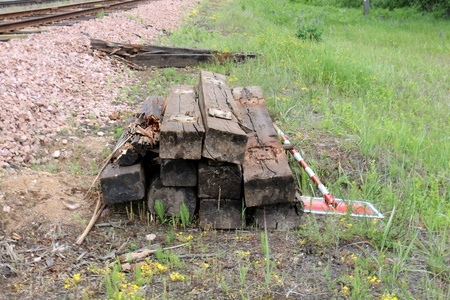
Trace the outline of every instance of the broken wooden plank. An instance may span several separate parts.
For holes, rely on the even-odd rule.
[[[161,128],[160,139],[160,157],[164,159],[184,159],[197,160],[201,159],[203,137],[205,132],[201,115],[199,108],[194,86],[190,85],[173,85],[170,90],[167,97],[167,105],[165,110],[165,114]]]
[[[197,185],[197,169],[196,162],[191,160],[179,160],[165,159],[161,159],[160,175],[161,181],[164,186],[173,187],[181,186],[182,187],[193,187]]]
[[[295,200],[295,181],[284,150],[272,125],[272,121],[267,110],[261,87],[253,86],[254,87],[237,88],[233,89],[233,95],[237,103],[241,110],[244,123],[252,131],[248,133],[248,138],[243,165],[244,196],[246,206],[250,207],[280,203],[291,202]]]
[[[134,56],[138,54],[144,53],[151,54],[208,54],[217,53],[220,51],[207,49],[190,48],[174,47],[155,45],[149,45],[129,44],[117,43],[95,39],[91,39],[91,48],[110,54],[114,54],[119,55],[125,57],[130,56]]]
[[[111,55],[119,56],[134,65],[150,67],[150,66],[161,67],[178,67],[182,68],[188,66],[196,66],[203,62],[212,63],[216,62],[223,63],[227,61],[241,62],[249,58],[255,58],[258,54],[245,52],[233,53],[224,53],[217,50],[207,49],[172,47],[152,45],[122,44],[95,39],[91,39],[91,48],[107,53]]]
[[[229,88],[226,83],[226,79],[224,75],[200,70],[199,93],[199,104],[205,127],[205,136],[202,154],[203,157],[218,161],[223,161],[237,164],[241,164],[244,159],[245,149],[247,142],[247,135],[240,127],[241,118],[239,110]]]
[[[105,168],[101,175],[100,180],[101,189],[103,197],[103,203],[108,204],[123,202],[138,200],[142,200],[145,196],[146,185],[145,182],[145,176],[143,164],[139,163],[131,166],[121,166],[110,164]]]
[[[158,175],[154,177],[150,186],[147,199],[148,199],[148,208],[151,213],[156,214],[157,212],[155,205],[159,200],[164,210],[164,215],[170,217],[175,216],[179,217],[183,202],[189,210],[190,217],[193,217],[197,206],[197,198],[195,188],[191,187],[167,187],[163,186],[161,180]]]
[[[120,255],[119,258],[121,262],[131,262],[137,260],[142,259],[153,253],[155,253],[159,250],[156,249],[142,248],[132,252]],[[179,245],[168,247],[163,248],[162,250],[169,250],[185,246],[187,244],[185,243]]]
[[[241,199],[242,193],[242,169],[240,165],[225,163],[218,165],[214,165],[210,164],[206,161],[200,161],[198,168],[198,197],[201,198],[236,199]]]
[[[201,199],[199,206],[199,219],[200,227],[204,228],[225,229],[237,229],[245,227],[245,218],[243,218],[242,208],[242,200],[222,199],[221,200],[215,199]]]
[[[289,203],[281,203],[272,205],[255,207],[254,210],[254,218],[255,224],[261,228],[267,227],[267,229],[278,230],[288,230],[296,228],[301,225],[301,217],[303,212],[301,206],[299,202],[293,202]]]

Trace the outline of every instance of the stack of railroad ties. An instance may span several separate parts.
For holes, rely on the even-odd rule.
[[[301,205],[295,194],[296,186],[284,149],[279,140],[268,112],[261,88],[257,86],[229,89],[224,75],[200,70],[199,86],[185,85],[173,85],[164,101],[149,100],[144,104],[135,121],[127,126],[116,147],[114,158],[101,175],[101,186],[104,204],[146,199],[150,213],[157,214],[156,204],[168,216],[179,216],[183,202],[192,217],[198,214],[199,226],[204,228],[233,229],[245,227],[247,222],[272,229],[286,229],[298,226],[300,221]]]

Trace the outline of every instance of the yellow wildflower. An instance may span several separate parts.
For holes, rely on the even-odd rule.
[[[398,300],[398,299],[395,295],[394,293],[390,294],[385,294],[387,295],[383,294],[381,297],[381,300]]]
[[[346,286],[344,286],[341,291],[343,295],[344,294],[346,296],[350,295],[349,294],[349,288]]]
[[[186,278],[184,276],[179,274],[180,273],[174,272],[173,272],[169,275],[171,280],[174,281],[182,281]]]

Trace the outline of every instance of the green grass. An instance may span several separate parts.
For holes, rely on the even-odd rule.
[[[188,25],[172,35],[169,43],[184,46],[217,49],[221,51],[251,51],[261,53],[261,57],[243,64],[205,65],[202,68],[227,75],[230,86],[258,85],[262,87],[272,116],[304,151],[306,159],[337,197],[370,200],[388,217],[381,223],[373,224],[366,220],[354,220],[347,233],[335,235],[328,219],[323,225],[312,224],[305,237],[306,241],[332,248],[357,236],[368,240],[378,251],[377,255],[390,255],[394,263],[381,271],[388,279],[390,289],[405,297],[413,297],[411,276],[419,276],[425,297],[448,294],[449,236],[450,219],[449,172],[450,142],[448,132],[450,116],[449,103],[449,84],[450,22],[416,14],[410,10],[389,11],[372,9],[369,17],[363,17],[362,10],[343,8],[309,6],[288,1],[260,0],[206,2],[189,21]],[[350,161],[342,167],[334,168],[336,161],[325,155],[318,156],[319,144],[325,138],[336,140],[339,152]],[[353,279],[353,298],[371,293],[354,285],[365,281]],[[320,40],[309,38],[308,34],[298,35],[305,27],[320,31]],[[303,190],[306,183],[297,166],[292,164]],[[413,258],[420,254],[428,259],[421,264],[415,264]],[[364,266],[354,266],[357,272],[371,271]],[[306,180],[308,193],[317,193]],[[388,20],[380,20],[380,14],[388,16]],[[360,157],[361,164],[351,162]]]

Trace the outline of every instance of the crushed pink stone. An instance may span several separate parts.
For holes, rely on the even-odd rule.
[[[55,26],[45,27],[49,33],[31,34],[26,40],[14,39],[0,44],[0,168],[12,166],[29,166],[33,163],[42,163],[50,158],[39,158],[38,152],[49,153],[46,147],[54,142],[55,135],[64,131],[75,135],[77,130],[91,126],[100,126],[114,123],[112,115],[131,110],[126,101],[117,101],[123,89],[137,80],[131,72],[127,72],[124,66],[90,49],[90,38],[122,43],[150,43],[156,40],[163,30],[174,31],[198,4],[198,0],[159,0],[141,4],[134,9],[112,13],[100,18],[79,22],[72,26]]]

